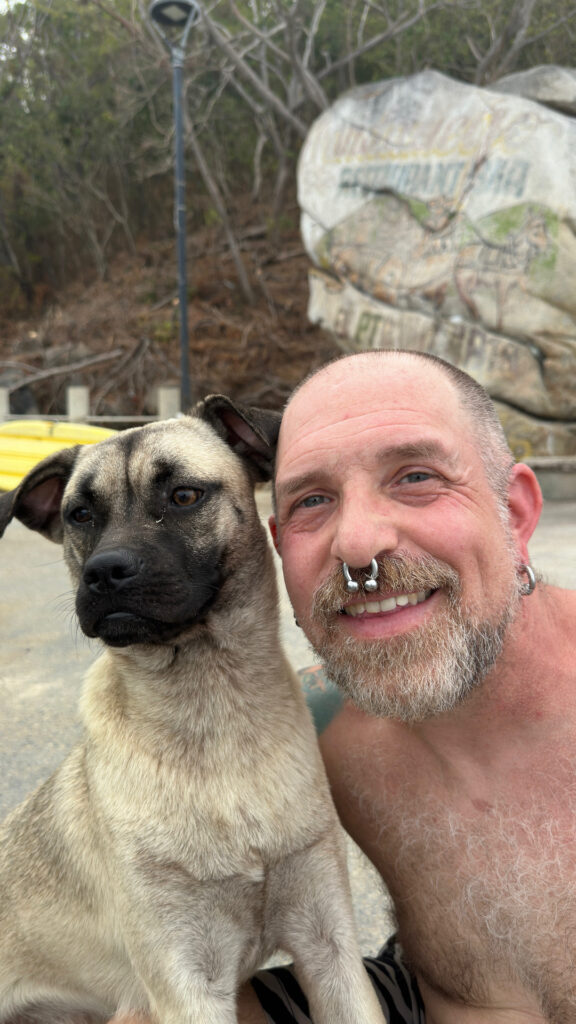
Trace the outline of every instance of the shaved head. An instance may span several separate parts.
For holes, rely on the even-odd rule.
[[[465,413],[471,432],[479,451],[488,480],[500,502],[505,502],[511,470],[514,464],[514,459],[492,400],[484,387],[468,374],[440,357],[426,352],[398,349],[372,349],[348,355],[340,356],[308,375],[295,389],[289,399],[286,408],[302,393],[302,398],[309,389],[313,401],[314,384],[322,379],[328,380],[333,377],[345,386],[359,371],[363,373],[367,370],[378,380],[382,382],[383,394],[386,388],[387,367],[403,362],[409,367],[410,363],[425,364],[438,370],[453,386],[462,409]]]

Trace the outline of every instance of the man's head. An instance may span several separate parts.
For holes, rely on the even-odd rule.
[[[276,474],[276,513],[271,525],[283,562],[285,579],[298,619],[333,676],[368,710],[413,720],[447,709],[463,698],[490,670],[501,651],[506,631],[519,605],[519,564],[527,560],[526,544],[538,518],[540,497],[535,478],[526,466],[515,466],[489,397],[471,378],[438,359],[418,353],[380,351],[360,354],[332,362],[302,384],[287,406],[280,434]],[[344,589],[343,563],[361,585],[373,558],[379,563],[378,591],[350,594]]]

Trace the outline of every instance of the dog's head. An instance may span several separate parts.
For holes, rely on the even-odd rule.
[[[76,586],[76,608],[81,627],[88,636],[97,636],[110,646],[121,647],[136,643],[171,644],[199,625],[222,603],[241,599],[242,590],[250,587],[249,575],[260,572],[267,556],[266,538],[254,505],[254,482],[270,479],[281,414],[243,407],[215,394],[197,405],[190,416],[131,429],[96,444],[61,450],[38,464],[14,491],[0,496],[0,537],[13,517],[52,540],[63,543],[66,563]]]

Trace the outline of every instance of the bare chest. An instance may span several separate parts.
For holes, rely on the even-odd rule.
[[[576,1019],[576,787],[570,771],[539,765],[519,779],[502,780],[491,792],[456,792],[453,787],[410,782],[389,792],[381,806],[380,831],[381,869],[394,899],[400,932],[406,950],[419,974],[432,986],[456,1001],[480,1006],[521,1005],[545,1021],[561,1024]]]

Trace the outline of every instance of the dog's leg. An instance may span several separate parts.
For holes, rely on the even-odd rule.
[[[125,939],[131,961],[146,990],[153,1020],[161,1024],[237,1024],[237,994],[241,979],[253,973],[262,961],[261,937],[263,884],[235,876],[215,882],[194,882],[185,872],[179,873],[166,868],[161,901],[130,908],[130,930]],[[121,1012],[115,1020],[115,1024],[124,1024]],[[150,889],[141,887],[145,898]]]
[[[311,1017],[315,1024],[383,1024],[384,1016],[359,951],[344,855],[337,840],[331,835],[313,847],[293,855],[276,871],[270,890],[271,899],[279,916],[275,923],[278,929],[279,945],[293,956],[295,969],[310,1004]]]
[[[119,1012],[113,1019],[113,1024],[193,1024],[237,1024],[236,1001],[236,971],[220,970],[219,963],[213,972],[203,964],[193,964],[190,957],[183,955],[183,951],[176,952],[171,948],[169,940],[165,945],[159,946],[157,952],[162,949],[160,969],[151,971],[148,964],[145,968],[150,977],[146,979],[151,1008],[149,1015],[139,1012],[135,1014]],[[174,969],[177,959],[182,961],[182,969]],[[221,959],[220,951],[215,961]]]
[[[127,1012],[120,1012],[113,1017],[109,1024],[237,1024],[236,1001],[235,989],[231,991],[226,983],[220,986],[219,979],[209,978],[204,974],[192,971],[187,979],[180,984],[171,979],[165,983],[156,977],[153,981],[150,990],[151,1009],[149,1014],[140,1012],[134,1014]]]

